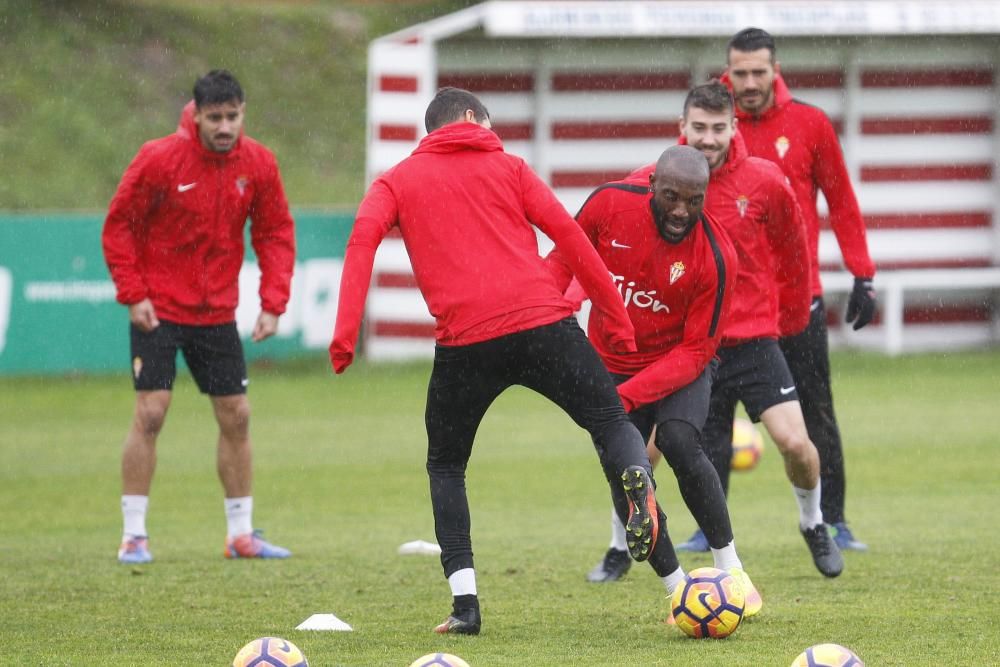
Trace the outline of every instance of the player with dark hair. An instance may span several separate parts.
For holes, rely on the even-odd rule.
[[[655,449],[664,455],[675,473],[685,504],[711,537],[715,567],[732,572],[743,584],[748,598],[745,614],[754,615],[761,609],[761,598],[745,572],[736,551],[725,495],[717,474],[701,448],[701,431],[708,413],[713,359],[722,333],[737,266],[734,248],[720,226],[702,210],[710,173],[706,159],[698,150],[685,146],[671,146],[660,157],[652,173],[645,177],[607,183],[593,192],[577,215],[577,220],[605,262],[618,286],[635,329],[638,352],[621,355],[603,345],[603,317],[592,315],[587,329],[594,345],[616,382],[624,406],[645,440],[655,431]],[[684,576],[671,549],[670,559],[655,559],[664,550],[657,548],[649,562],[667,586],[668,598]],[[626,557],[624,529],[602,562],[587,577],[592,582],[614,580],[615,567],[606,567],[608,558]],[[548,255],[560,285],[568,284],[572,275],[558,249]]]
[[[705,212],[716,217],[736,248],[739,269],[718,353],[720,363],[713,382],[710,408],[702,443],[724,487],[728,489],[732,423],[737,401],[742,402],[752,420],[763,422],[782,454],[799,506],[799,526],[817,567],[825,576],[837,576],[843,568],[842,557],[825,528],[820,510],[819,464],[816,449],[808,438],[791,376],[777,343],[778,336],[797,333],[805,327],[809,317],[808,251],[795,197],[779,169],[770,161],[749,157],[736,127],[732,97],[722,83],[713,81],[690,90],[680,124],[680,142],[700,150],[710,164],[711,176],[706,195]],[[652,164],[633,173],[630,177],[640,177],[654,169]]]
[[[151,562],[146,526],[148,498],[156,463],[156,442],[171,401],[177,352],[179,348],[201,392],[210,396],[219,431],[216,467],[224,490],[227,536],[224,553],[227,558],[286,558],[290,551],[264,541],[252,527],[252,467],[246,363],[235,321],[239,274],[243,261],[245,224],[251,218],[251,239],[261,270],[260,294],[261,310],[251,337],[256,343],[273,335],[288,300],[295,255],[294,230],[276,160],[268,149],[242,133],[245,111],[243,90],[233,75],[226,70],[213,70],[196,81],[193,101],[185,107],[175,134],[146,143],[126,170],[114,196],[103,229],[104,254],[117,290],[117,300],[129,308],[133,383],[136,393],[135,415],[125,442],[122,460],[124,536],[117,556],[122,564]]]
[[[452,614],[434,630],[440,633],[479,634],[481,622],[472,550],[465,473],[477,429],[490,404],[510,385],[523,385],[551,399],[592,436],[619,515],[629,531],[629,547],[635,560],[645,560],[663,549],[673,553],[654,494],[651,473],[642,438],[625,414],[612,380],[572,314],[573,309],[538,255],[535,225],[555,242],[606,322],[604,345],[620,354],[636,350],[633,327],[604,264],[575,221],[523,159],[505,153],[485,108],[474,95],[461,89],[444,88],[432,99],[425,114],[427,134],[411,155],[376,179],[361,202],[347,248],[330,357],[335,371],[341,374],[352,362],[377,248],[390,229],[398,227],[405,243],[417,284],[436,322],[435,358],[428,388],[425,421],[428,437],[427,468],[437,541],[442,548],[441,562],[453,596]],[[557,470],[539,470],[557,489],[561,479]]]
[[[747,28],[733,35],[727,46],[727,70],[723,79],[732,89],[737,107],[737,115],[749,154],[775,162],[787,176],[800,206],[811,252],[811,316],[807,328],[797,335],[784,337],[779,341],[796,383],[809,435],[820,451],[823,515],[834,531],[834,538],[841,549],[864,551],[868,546],[854,538],[845,516],[846,478],[842,443],[833,404],[830,376],[827,323],[819,269],[819,219],[816,196],[822,191],[829,207],[829,220],[848,270],[856,277],[846,310],[846,320],[856,331],[872,321],[876,307],[873,279],[876,270],[868,251],[865,227],[835,130],[822,110],[793,98],[781,75],[773,36],[760,28]]]

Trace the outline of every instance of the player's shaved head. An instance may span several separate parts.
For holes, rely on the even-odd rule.
[[[702,190],[707,187],[710,175],[710,170],[708,162],[702,152],[690,146],[684,145],[676,145],[668,148],[661,155],[656,164],[654,175],[656,180],[679,181]]]
[[[681,243],[700,218],[704,204],[704,199],[710,175],[710,169],[707,159],[701,151],[686,145],[675,145],[664,151],[657,162],[654,172],[650,174],[651,206],[654,221],[662,238],[669,243]]]

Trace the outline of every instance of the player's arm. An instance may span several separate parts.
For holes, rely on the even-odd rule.
[[[567,299],[573,302],[578,310],[581,303],[588,298],[578,280],[574,281],[573,272],[559,248],[555,247],[546,257],[544,261],[546,267],[552,275],[559,290],[563,292]],[[607,218],[603,198],[592,193],[576,216],[576,220],[592,245],[596,248],[601,228]]]
[[[398,209],[395,197],[386,181],[380,177],[373,184],[360,205],[346,249],[340,287],[338,307],[334,335],[328,350],[335,373],[342,373],[352,362],[364,312],[364,307],[370,284],[376,250],[387,233],[397,223]]]
[[[773,179],[768,182],[769,193],[767,198],[768,206],[765,228],[769,245],[773,255],[775,272],[774,279],[779,293],[779,332],[782,337],[797,334],[804,330],[809,323],[811,299],[811,255],[804,222],[794,193],[784,178],[776,171]]]
[[[147,174],[152,151],[148,143],[139,152],[127,168],[112,199],[102,232],[102,244],[105,259],[117,291],[117,301],[125,305],[136,305],[148,298],[148,291],[139,266],[138,238],[160,196]]]
[[[715,245],[711,267],[704,270],[697,291],[687,310],[682,341],[657,360],[618,387],[619,396],[628,412],[666,397],[697,379],[714,356],[718,348],[729,306],[729,301],[737,271],[735,254],[721,242]]]
[[[837,239],[845,265],[855,278],[846,313],[846,322],[853,322],[855,330],[862,328],[873,319],[875,310],[875,294],[872,283],[876,268],[869,254],[864,223],[854,191],[851,185],[837,136],[829,122],[825,122],[820,129],[820,139],[816,144],[814,159],[816,183],[823,192],[829,206],[831,226]]]
[[[295,260],[295,237],[294,222],[290,213],[278,166],[272,155],[262,167],[262,182],[258,188],[250,209],[251,227],[251,242],[256,255],[261,274],[259,293],[262,312],[272,314],[275,318],[257,319],[262,330],[253,337],[261,340],[274,333],[270,325],[276,323],[276,317],[284,313],[288,302]]]
[[[837,239],[846,267],[856,277],[871,279],[875,273],[875,267],[869,253],[864,222],[854,190],[852,186],[838,139],[832,125],[827,121],[821,125],[818,140],[815,145],[814,165],[814,175],[816,183],[823,192],[828,205],[831,226]]]
[[[605,330],[609,348],[618,353],[635,352],[634,329],[620,296],[613,284],[610,274],[591,242],[580,226],[568,213],[552,192],[527,165],[523,165],[521,174],[522,194],[527,218],[552,239],[562,258],[589,296],[594,307],[606,317]]]

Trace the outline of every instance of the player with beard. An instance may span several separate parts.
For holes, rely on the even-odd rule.
[[[453,596],[451,615],[434,630],[440,633],[479,634],[481,620],[471,542],[471,522],[466,487],[466,470],[479,424],[492,402],[511,385],[523,385],[549,398],[590,434],[611,489],[614,506],[629,527],[631,556],[642,561],[666,549],[676,562],[655,497],[644,441],[625,413],[609,375],[572,314],[573,310],[539,256],[535,225],[553,240],[605,319],[606,347],[622,355],[635,350],[634,329],[603,263],[575,221],[523,160],[505,153],[484,105],[468,91],[443,87],[427,107],[424,123],[428,132],[411,155],[376,179],[361,202],[347,247],[330,359],[337,374],[343,372],[353,360],[376,250],[391,228],[400,228],[419,288],[436,320],[435,359],[428,386],[425,419],[428,438],[427,467],[436,536],[442,549],[441,562]],[[558,469],[538,470],[552,488],[552,495],[539,501],[551,503],[562,483]]]
[[[235,319],[247,219],[251,219],[250,236],[261,271],[259,294],[262,308],[251,335],[255,343],[274,336],[288,300],[295,256],[294,228],[274,154],[243,132],[245,113],[244,91],[234,76],[227,70],[213,70],[195,82],[192,102],[184,107],[176,133],[144,144],[124,174],[109,207],[102,234],[103,250],[121,304],[128,306],[135,409],[121,457],[123,536],[117,559],[126,565],[152,562],[146,525],[149,495],[156,466],[157,440],[171,404],[177,354],[180,349],[201,392],[209,396],[218,427],[217,470],[223,487],[227,532],[224,553],[227,558],[288,558],[290,550],[264,541],[252,525],[252,449],[249,431],[250,404],[247,395],[248,376],[243,349]]]
[[[739,270],[718,353],[720,364],[712,386],[712,398],[702,443],[724,486],[728,490],[731,449],[731,428],[737,402],[742,402],[752,420],[763,422],[782,455],[799,507],[799,526],[816,566],[825,576],[838,576],[844,567],[842,557],[826,529],[820,507],[819,462],[815,446],[809,440],[792,378],[777,342],[779,336],[800,333],[809,320],[809,256],[796,199],[777,165],[762,159],[749,157],[736,127],[732,98],[726,87],[716,80],[690,90],[680,123],[681,141],[703,152],[712,170],[704,210],[718,220],[736,248]],[[630,178],[647,176],[655,167],[651,165],[633,172]],[[655,464],[658,454],[650,448],[651,459]]]
[[[603,184],[587,199],[576,218],[616,281],[636,332],[637,352],[622,355],[604,345],[603,317],[591,313],[588,329],[591,340],[618,385],[618,392],[634,424],[647,441],[655,430],[654,451],[663,453],[674,472],[684,501],[711,540],[715,567],[732,572],[745,587],[748,599],[745,613],[750,616],[761,610],[761,598],[745,572],[736,550],[725,497],[718,475],[700,446],[701,432],[708,414],[713,359],[720,340],[736,274],[735,250],[717,222],[702,211],[710,172],[706,159],[696,150],[686,146],[672,146],[662,153],[653,172],[644,177]],[[665,583],[669,597],[684,575],[672,552],[659,545],[649,563]],[[561,285],[568,284],[572,273],[557,249],[547,257]],[[627,559],[624,528],[604,559]],[[587,576],[593,582],[612,580],[604,561]]]
[[[816,196],[821,189],[829,208],[829,220],[847,268],[855,277],[846,312],[846,320],[856,331],[872,321],[876,306],[873,282],[875,267],[868,250],[865,226],[834,128],[822,110],[793,98],[780,74],[780,64],[775,58],[775,42],[771,35],[758,28],[746,28],[732,37],[727,47],[727,71],[723,78],[733,91],[737,107],[736,112],[749,154],[775,162],[789,179],[803,213],[803,222],[809,241],[813,269],[811,275],[812,305],[809,326],[798,335],[784,337],[779,341],[795,380],[809,434],[818,449],[821,463],[822,505],[824,517],[834,531],[839,548],[865,552],[867,545],[854,538],[845,516],[846,476],[841,438],[834,410],[830,374],[827,321],[819,270],[819,219]]]

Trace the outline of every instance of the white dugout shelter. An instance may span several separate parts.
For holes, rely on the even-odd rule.
[[[483,99],[507,151],[525,158],[574,214],[593,188],[652,161],[678,138],[677,120],[688,88],[723,72],[727,38],[747,25],[761,27],[775,35],[783,74],[795,97],[824,109],[837,128],[868,229],[869,246],[876,264],[880,314],[875,323],[856,333],[840,325],[851,278],[842,268],[839,248],[827,224],[821,235],[820,259],[831,325],[831,343],[878,348],[890,353],[996,343],[1000,338],[1000,183],[995,160],[1000,151],[1000,1],[982,0],[961,2],[874,0],[795,2],[759,0],[753,3],[727,1],[695,2],[487,2],[377,39],[369,46],[367,182],[408,155],[423,135],[423,111],[439,86],[469,88]],[[377,256],[365,333],[366,354],[376,359],[432,355],[434,323],[415,285],[401,238],[387,238]],[[542,252],[551,245],[542,237]]]

